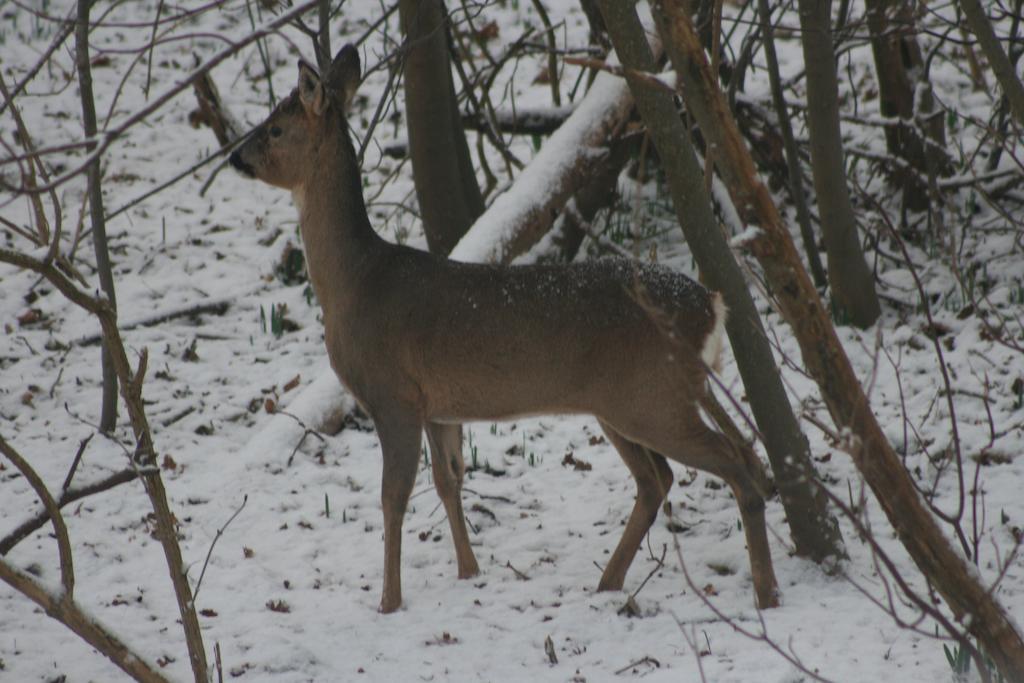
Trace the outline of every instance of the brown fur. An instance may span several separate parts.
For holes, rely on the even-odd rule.
[[[291,190],[297,202],[311,281],[323,310],[327,350],[335,372],[376,423],[384,460],[382,502],[385,521],[385,571],[381,610],[389,613],[401,605],[400,556],[402,518],[416,477],[422,430],[427,430],[435,482],[449,519],[461,578],[479,573],[466,530],[461,501],[463,471],[461,421],[506,419],[524,415],[583,413],[595,415],[637,481],[637,498],[625,531],[602,576],[599,589],[621,589],[628,568],[673,480],[665,457],[724,477],[736,494],[745,527],[758,599],[763,607],[776,603],[776,589],[764,521],[764,503],[758,484],[764,478],[755,457],[705,425],[698,412],[708,371],[701,354],[716,358],[725,308],[701,285],[661,267],[605,259],[579,264],[506,267],[460,263],[382,240],[370,226],[361,192],[361,177],[343,115],[359,78],[358,55],[348,46],[340,52],[323,82],[302,62],[298,87],[231,158],[236,168],[267,183]],[[652,307],[674,322],[668,334],[649,312]],[[636,288],[644,291],[645,306],[638,306]]]

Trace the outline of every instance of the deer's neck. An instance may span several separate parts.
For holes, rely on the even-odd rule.
[[[310,281],[327,318],[344,314],[357,295],[360,282],[374,259],[386,244],[371,227],[362,195],[361,175],[347,131],[342,123],[338,134],[329,137],[318,151],[315,169],[309,180],[293,192],[299,216]]]

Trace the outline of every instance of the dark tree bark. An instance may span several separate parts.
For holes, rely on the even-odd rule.
[[[832,301],[837,320],[846,321],[863,328],[872,325],[881,313],[872,275],[859,243],[857,227],[847,185],[839,120],[837,75],[831,35],[831,0],[798,0],[807,86],[807,116],[814,183],[828,260],[828,272],[832,295]]]
[[[619,195],[617,185],[619,177],[630,157],[630,152],[636,148],[637,136],[627,136],[610,141],[608,154],[596,162],[590,170],[589,180],[578,189],[563,212],[561,224],[553,239],[558,251],[559,260],[568,262],[573,260],[598,213],[613,206]]]
[[[589,42],[593,45],[599,45],[606,49],[609,47],[607,37],[607,33],[597,0],[580,0],[580,4],[588,23],[590,31],[589,36]]]
[[[1016,123],[1024,128],[1024,86],[1016,74],[1013,64],[1003,49],[983,7],[978,0],[960,0],[959,3],[966,17],[971,30],[975,34],[988,61],[1009,103]]]
[[[448,254],[477,217],[483,212],[484,204],[474,172],[457,103],[451,72],[447,35],[447,15],[442,0],[400,0],[399,10],[406,48],[404,59],[404,89],[406,101],[406,119],[416,192],[428,245],[433,253]]]
[[[722,92],[713,77],[681,0],[658,0],[655,11],[669,17],[667,28],[676,47],[685,51],[694,76],[688,91],[689,100],[701,99],[712,117],[701,125],[705,132],[715,127],[721,139],[720,159],[733,168],[734,185],[729,185],[739,212],[762,232],[746,245],[760,262],[782,312],[793,331],[809,374],[816,380],[837,429],[850,434],[848,450],[901,541],[931,586],[946,600],[958,623],[965,625],[1007,680],[1024,681],[1024,641],[1009,615],[960,554],[953,549],[879,425],[826,312],[800,260],[787,229],[765,186],[760,183]]]
[[[100,159],[96,157],[87,167],[87,180],[93,243],[97,269],[101,287],[112,308],[116,312],[115,288],[107,243],[102,195]],[[79,0],[75,33],[76,39],[76,58],[83,115],[84,134],[88,138],[94,138],[97,133],[97,123],[91,77],[91,68],[88,45],[90,8],[92,0]],[[112,363],[108,346],[104,344],[101,351],[102,392],[99,431],[109,432],[115,427],[117,416],[117,379]],[[87,153],[95,149],[95,142],[86,146]]]
[[[799,153],[793,133],[780,76],[774,41],[774,32],[767,0],[758,0],[758,10],[763,39],[764,51],[772,95],[785,152],[790,193],[794,205],[809,266],[816,286],[823,287],[827,284],[827,276],[821,263],[805,195]]]
[[[691,145],[687,131],[668,92],[655,89],[633,74],[652,70],[655,66],[644,31],[631,4],[618,0],[601,0],[600,7],[610,36],[620,61],[628,69],[626,77],[664,168],[682,230],[708,286],[722,293],[730,310],[726,328],[758,428],[763,436],[798,554],[819,561],[829,556],[845,556],[837,523],[827,512],[825,501],[815,494],[808,477],[813,470],[808,443],[794,416],[758,314],[746,286],[745,280],[713,213],[702,170]]]
[[[876,71],[882,115],[899,121],[884,128],[888,152],[907,163],[894,168],[893,178],[902,190],[905,207],[913,211],[925,211],[929,205],[927,178],[931,168],[944,169],[950,165],[945,157],[945,128],[942,116],[934,112],[934,100],[930,86],[916,79],[926,79],[924,60],[915,33],[914,4],[905,0],[866,0],[867,19]],[[920,136],[918,125],[922,126],[927,137]],[[919,92],[918,100],[915,104],[915,92]]]
[[[322,73],[330,63],[333,53],[332,54],[330,35],[330,0],[319,0],[317,8],[318,22],[318,34],[316,42],[318,67]]]

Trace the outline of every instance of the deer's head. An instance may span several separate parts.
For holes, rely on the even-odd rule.
[[[298,61],[298,85],[230,156],[230,163],[242,173],[275,186],[294,191],[304,185],[310,173],[317,173],[316,152],[330,135],[347,135],[344,116],[360,82],[360,63],[357,49],[350,44],[340,50],[322,77],[314,68],[303,60]]]

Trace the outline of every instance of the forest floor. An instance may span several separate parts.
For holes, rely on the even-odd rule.
[[[850,558],[835,576],[793,555],[782,506],[772,498],[767,515],[783,604],[767,612],[755,610],[749,567],[733,495],[715,478],[676,466],[670,514],[659,516],[620,593],[596,593],[597,581],[634,501],[632,479],[594,420],[584,417],[543,417],[467,426],[465,505],[481,576],[458,581],[448,527],[426,467],[422,467],[404,527],[403,608],[393,615],[378,614],[383,562],[379,443],[369,421],[350,414],[338,434],[306,434],[283,411],[315,415],[317,379],[329,374],[318,311],[303,283],[286,283],[279,267],[285,250],[300,245],[291,197],[223,169],[206,189],[212,165],[112,218],[108,226],[121,324],[129,353],[150,352],[144,397],[191,581],[203,580],[196,600],[208,655],[218,646],[226,678],[247,681],[615,681],[810,681],[798,665],[831,681],[954,681],[936,626],[895,594],[870,547],[846,518],[840,520]],[[886,255],[875,260],[885,313],[871,330],[840,329],[840,335],[885,431],[934,505],[959,517],[980,574],[1012,615],[1024,615],[1024,565],[1013,552],[1024,526],[1024,361],[1020,352],[994,339],[941,248],[912,247],[912,257],[931,301],[934,324],[921,312],[911,271]],[[0,433],[27,457],[53,491],[59,491],[81,440],[95,433],[100,401],[98,323],[32,274],[0,265]],[[75,554],[76,595],[90,612],[176,681],[191,678],[176,609],[143,487],[135,482],[76,503],[65,510]],[[92,38],[97,57],[93,69],[101,122],[110,108],[118,121],[151,100],[191,71],[194,53],[204,59],[249,31],[249,17],[239,3],[202,15],[187,29],[194,37],[145,51],[158,2],[121,3],[110,17],[147,26],[97,29]],[[109,214],[217,149],[211,132],[188,124],[195,100],[185,91],[111,146],[104,158],[104,203]],[[7,585],[0,584],[0,681],[112,681],[124,674]],[[964,211],[946,216],[957,239],[958,264],[977,264],[971,281],[1019,337],[1024,309],[1024,260],[1019,229],[965,191],[953,199]],[[404,123],[388,113],[367,151],[365,188],[372,220],[385,237],[422,247],[409,166],[382,155],[381,148],[404,139]],[[692,273],[691,259],[658,191],[624,176],[620,184],[632,201],[609,221],[609,237],[635,253]],[[833,494],[861,509],[877,543],[916,591],[927,589],[843,449],[807,419],[803,422],[820,475]],[[30,131],[43,143],[81,139],[80,108],[70,52],[60,52],[20,99]],[[9,83],[19,78],[55,35],[53,26],[10,4],[1,5],[0,67]],[[266,116],[268,95],[261,57],[251,49],[212,72],[227,105],[251,125]],[[831,424],[787,327],[758,296],[796,412]],[[362,137],[387,83],[387,68],[371,70],[398,31],[397,15],[362,46],[364,65],[371,68],[349,121]],[[74,478],[79,485],[125,467],[132,434],[123,414],[114,438],[92,437]],[[992,103],[948,61],[932,69],[937,97],[950,109],[986,121]],[[0,460],[0,538],[40,507],[30,487],[8,462]],[[56,547],[48,526],[19,544],[6,558],[51,585],[60,583]],[[494,22],[494,50],[539,23],[530,2],[482,6],[476,27]],[[550,105],[550,88],[534,81],[544,62],[536,54],[522,60],[502,97],[518,97],[518,107]],[[332,35],[336,47],[362,33],[383,11],[373,3],[346,3]],[[266,44],[277,98],[294,86],[296,51],[286,41],[272,37]],[[563,10],[550,3],[560,42],[585,44],[587,26],[575,3]],[[84,182],[77,180],[58,189],[66,234],[73,234],[85,204]],[[847,52],[842,65],[855,85],[872,76],[867,46]],[[885,152],[879,129],[853,127],[850,145]],[[218,311],[145,324],[154,315],[222,301]],[[7,219],[28,225],[29,202],[0,194]],[[885,180],[863,163],[853,170],[869,192],[881,193]],[[721,379],[742,403],[742,388],[728,351]],[[784,71],[801,69],[798,44],[780,41]],[[75,263],[95,283],[91,242],[84,239]],[[932,338],[938,335],[953,399],[948,400]],[[766,99],[762,73],[751,76],[745,97]],[[514,153],[529,160],[534,141],[514,139]],[[565,66],[562,90],[571,90],[579,70]],[[310,56],[308,39],[291,30],[291,39]],[[18,236],[4,231],[5,246],[25,248]],[[6,114],[0,132],[8,140],[15,126]],[[70,2],[50,2],[50,13],[66,13]],[[954,467],[958,448],[964,464],[962,483]],[[918,629],[901,628],[889,609]],[[970,133],[953,131],[953,147]],[[878,100],[859,103],[870,113]]]

